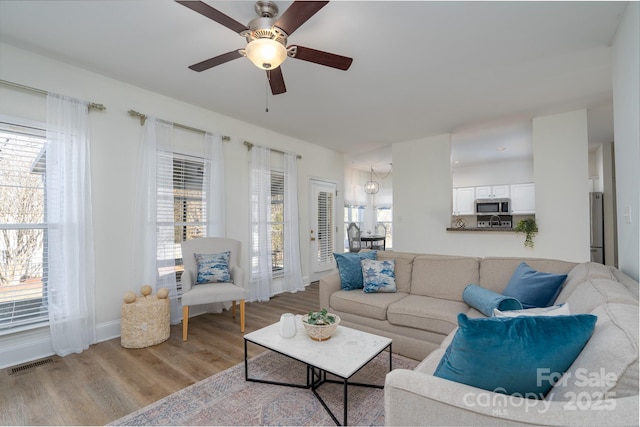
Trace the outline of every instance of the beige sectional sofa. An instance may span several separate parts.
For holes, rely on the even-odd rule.
[[[339,273],[331,273],[320,280],[320,306],[340,315],[343,325],[393,338],[393,352],[422,361],[415,370],[395,370],[387,375],[385,387],[385,423],[393,425],[638,425],[638,283],[616,269],[594,263],[572,263],[559,260],[491,257],[481,258],[390,252],[378,252],[377,259],[395,259],[396,293],[365,294],[361,291],[341,291]],[[542,401],[495,393],[433,376],[437,366],[456,332],[458,313],[464,313],[471,318],[486,317],[463,301],[462,292],[467,285],[474,283],[499,293],[503,291],[516,268],[523,260],[534,270],[568,275],[555,304],[568,303],[572,314],[591,313],[599,316],[592,337],[566,374],[567,380],[557,383]]]

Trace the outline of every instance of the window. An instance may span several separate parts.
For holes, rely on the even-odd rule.
[[[0,126],[0,333],[10,329],[48,321],[46,276],[47,278],[47,252],[46,248],[47,226],[45,219],[45,130],[37,128],[2,122]]]
[[[204,237],[206,233],[206,208],[205,197],[203,193],[203,184],[205,160],[201,158],[182,155],[175,153],[168,153],[159,156],[158,168],[172,168],[171,182],[159,183],[158,188],[157,216],[159,220],[158,243],[158,255],[160,275],[175,273],[179,292],[181,287],[179,282],[183,269],[183,264],[180,243],[190,239]],[[163,244],[163,238],[167,238],[171,241]],[[166,261],[164,267],[162,260]],[[174,221],[166,221],[170,218]]]
[[[175,232],[175,243],[178,244],[183,241],[191,239],[204,237],[206,233],[205,219],[206,209],[203,193],[204,159],[194,160],[173,157],[173,186],[174,192],[173,196],[174,208]]]
[[[384,224],[386,231],[385,247],[387,250],[393,248],[392,231],[392,208],[388,208],[376,207],[376,220],[378,224]]]
[[[356,205],[345,205],[344,210],[344,247],[345,251],[349,252],[348,231],[347,233],[348,225],[353,221],[362,230],[364,223],[364,215],[365,207]]]
[[[351,205],[345,205],[344,210],[344,230],[345,236],[344,247],[345,251],[349,251],[348,233],[347,231],[349,223],[354,222],[362,230],[364,226],[365,206]],[[388,207],[376,207],[375,212],[376,224],[384,224],[386,231],[385,249],[392,249],[392,208]]]
[[[284,205],[285,201],[284,184],[284,173],[272,170],[271,175],[271,215],[270,219],[272,252],[272,271],[274,276],[282,275],[284,268]]]

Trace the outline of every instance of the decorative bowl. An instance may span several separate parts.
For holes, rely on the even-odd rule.
[[[336,330],[340,322],[340,317],[332,313],[331,316],[335,317],[335,322],[330,324],[319,325],[315,325],[307,323],[309,315],[307,314],[301,317],[302,322],[305,329],[310,338],[317,341],[325,341],[331,338],[331,337]]]

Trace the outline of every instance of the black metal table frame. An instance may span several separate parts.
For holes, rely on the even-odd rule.
[[[310,388],[316,397],[337,425],[341,425],[337,418],[319,394],[317,390],[323,383],[330,383],[343,384],[343,426],[348,425],[347,421],[348,409],[348,385],[355,386],[383,389],[384,385],[347,382],[349,378],[354,375],[375,358],[388,348],[389,354],[389,372],[392,372],[392,343],[390,343],[370,358],[355,372],[348,378],[329,372],[330,374],[343,379],[342,381],[330,379],[327,379],[327,371],[319,368],[266,346],[256,343],[245,338],[244,345],[245,379],[247,381],[298,388],[308,389]],[[304,364],[307,366],[306,384],[300,384],[280,382],[254,378],[249,378],[248,367],[248,360],[247,343],[251,342],[254,344],[285,356]]]

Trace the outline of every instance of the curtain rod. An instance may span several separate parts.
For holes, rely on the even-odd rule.
[[[16,83],[4,80],[0,80],[0,83],[7,86],[35,93],[46,96],[50,93],[44,90]],[[88,109],[95,109],[101,111],[107,110],[103,104],[94,103],[92,102],[88,104]]]
[[[244,145],[247,146],[248,151],[251,151],[252,147],[253,149],[254,144],[248,141],[244,141]],[[270,148],[271,151],[274,151],[278,153],[287,154],[283,151],[279,150]],[[302,159],[302,156],[298,154],[297,157],[297,159]]]
[[[208,132],[200,129],[177,123],[172,123],[174,127],[178,127],[179,128],[204,134]],[[141,126],[144,124],[148,116],[142,113],[138,112],[134,110],[128,110],[128,114],[134,117],[139,117]],[[222,136],[222,141],[230,141],[232,137],[228,136]]]

